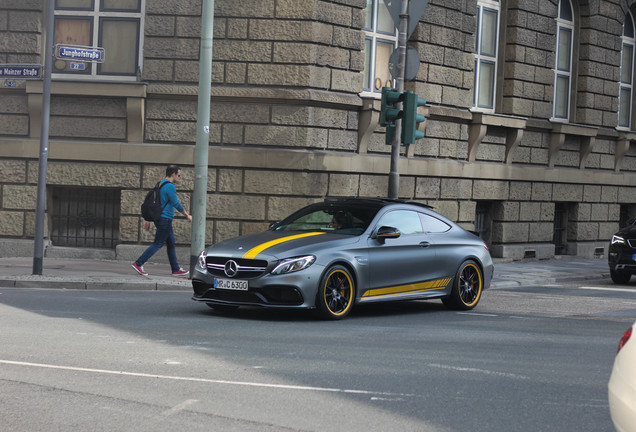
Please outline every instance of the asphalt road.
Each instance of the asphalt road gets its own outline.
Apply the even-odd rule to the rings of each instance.
[[[388,431],[612,431],[606,388],[618,340],[636,317],[636,283],[622,288],[603,280],[574,285],[527,287],[487,291],[476,310],[462,314],[445,310],[439,301],[403,303],[357,308],[348,319],[336,322],[317,321],[309,313],[242,309],[233,314],[221,314],[191,300],[188,291],[89,291],[0,288],[0,431]]]

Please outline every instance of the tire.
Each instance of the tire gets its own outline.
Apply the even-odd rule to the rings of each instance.
[[[347,268],[339,265],[336,265],[329,268],[322,278],[319,287],[316,299],[316,309],[319,316],[324,319],[337,320],[344,318],[348,315],[352,308],[355,297],[355,286],[353,277]]]
[[[483,288],[483,276],[480,268],[476,262],[472,260],[466,260],[459,268],[456,274],[450,295],[442,299],[443,304],[449,309],[460,310],[469,310],[474,308],[480,300]]]
[[[206,305],[212,309],[213,309],[220,312],[231,312],[236,310],[240,307],[239,306],[220,304],[210,303],[206,303]]]
[[[626,284],[630,281],[631,277],[631,273],[613,270],[610,270],[610,275],[613,282],[617,284]]]

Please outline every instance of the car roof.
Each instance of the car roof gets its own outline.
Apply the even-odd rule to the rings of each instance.
[[[428,209],[433,209],[434,207],[420,202],[408,200],[396,199],[377,197],[340,197],[336,198],[325,198],[324,203],[343,204],[366,205],[370,206],[381,207],[393,204],[404,204],[417,206]]]

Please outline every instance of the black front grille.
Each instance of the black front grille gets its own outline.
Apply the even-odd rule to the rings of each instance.
[[[303,297],[299,290],[293,286],[273,286],[260,289],[251,289],[248,291],[240,291],[213,289],[207,285],[193,280],[193,285],[195,293],[195,299],[200,301],[213,300],[237,304],[272,306],[297,306],[303,303]]]
[[[627,242],[628,246],[632,248],[636,248],[636,239],[628,239]]]
[[[228,261],[234,261],[237,266],[237,272],[232,278],[243,279],[257,278],[267,271],[268,262],[264,260],[245,259],[209,256],[205,258],[208,270],[211,274],[217,277],[227,278],[228,276],[225,272],[225,268]]]

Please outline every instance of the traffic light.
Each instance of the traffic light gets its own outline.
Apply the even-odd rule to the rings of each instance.
[[[380,118],[380,125],[386,127],[385,141],[389,146],[391,143],[395,132],[396,120],[402,118],[404,112],[397,108],[397,104],[403,101],[404,94],[397,91],[396,89],[388,87],[383,87],[382,90],[381,109]]]
[[[423,138],[425,134],[418,130],[418,124],[425,121],[425,116],[417,113],[417,107],[426,105],[426,100],[417,96],[418,95],[411,91],[404,92],[403,107],[402,134],[402,145],[407,146],[414,143],[415,140]]]

